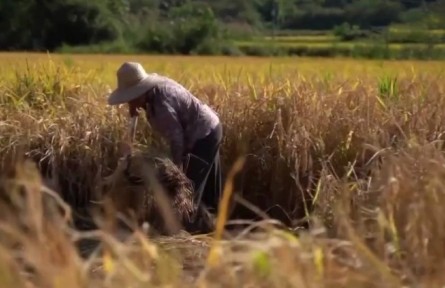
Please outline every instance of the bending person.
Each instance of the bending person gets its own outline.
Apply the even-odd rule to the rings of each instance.
[[[223,135],[222,126],[216,113],[207,105],[203,103],[190,92],[180,84],[170,78],[153,73],[147,74],[140,63],[132,62],[126,62],[117,70],[117,77],[118,87],[108,96],[108,105],[128,104],[129,112],[131,119],[131,142],[133,140],[140,108],[145,111],[146,117],[151,127],[167,140],[170,145],[172,160],[186,175],[192,182],[194,186],[196,203],[200,206],[202,201],[206,208],[215,213],[218,207],[222,186],[219,150]],[[127,147],[127,152],[131,152],[131,147]]]

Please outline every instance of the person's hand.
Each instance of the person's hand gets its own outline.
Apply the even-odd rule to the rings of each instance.
[[[129,115],[131,118],[136,117],[138,117],[139,113],[138,110],[138,106],[134,105],[133,103],[129,103],[128,105],[128,109]]]
[[[187,153],[182,157],[182,161],[181,162],[178,166],[181,170],[181,171],[185,173],[189,162],[189,154]]]
[[[127,142],[119,142],[118,147],[120,156],[123,157],[124,157],[131,154],[132,150],[131,144]]]

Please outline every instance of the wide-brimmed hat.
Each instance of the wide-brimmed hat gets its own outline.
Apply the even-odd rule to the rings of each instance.
[[[153,87],[161,81],[162,81],[162,77],[155,73],[147,74],[141,64],[136,62],[124,62],[121,66],[117,71],[117,82],[118,86],[108,97],[108,105],[117,105],[129,102],[137,98]]]

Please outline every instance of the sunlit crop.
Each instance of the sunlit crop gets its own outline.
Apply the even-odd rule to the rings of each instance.
[[[442,210],[445,199],[445,160],[442,144],[445,139],[444,62],[388,62],[339,59],[186,57],[152,56],[83,56],[5,53],[0,55],[0,169],[4,173],[24,156],[33,159],[41,173],[28,166],[20,166],[16,173],[5,173],[0,182],[0,287],[321,287],[442,287],[445,283],[445,214]],[[41,200],[50,197],[78,222],[96,196],[97,183],[116,168],[118,157],[118,144],[126,131],[127,109],[106,106],[106,94],[116,86],[115,71],[125,61],[140,61],[147,71],[165,74],[178,80],[219,113],[224,125],[222,156],[231,203],[220,213],[217,234],[191,236],[186,233],[177,236],[150,238],[140,228],[121,242],[122,235],[103,226],[97,231],[74,231],[64,218],[48,212]],[[141,120],[136,137],[138,149],[168,152],[168,147],[153,134],[148,124]],[[230,219],[259,220],[233,235],[218,230]],[[76,250],[87,250],[88,238],[99,239],[103,249],[81,258]],[[286,223],[290,229],[276,229],[270,219],[262,220],[266,215]],[[242,169],[235,176],[230,171],[235,168]],[[43,175],[46,185],[41,185],[39,175]]]

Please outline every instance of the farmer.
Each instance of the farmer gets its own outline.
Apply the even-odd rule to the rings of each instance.
[[[194,186],[196,203],[201,206],[201,200],[209,211],[217,211],[221,190],[221,172],[219,154],[219,150],[222,139],[222,126],[217,115],[210,107],[203,103],[179,83],[169,78],[153,73],[147,74],[141,64],[136,62],[126,62],[117,70],[117,77],[118,87],[108,96],[108,105],[128,104],[130,119],[130,144],[133,141],[137,124],[138,110],[143,109],[145,113],[150,126],[168,141],[170,145],[172,160],[186,175],[192,182]],[[127,146],[126,154],[131,152],[131,147]]]

